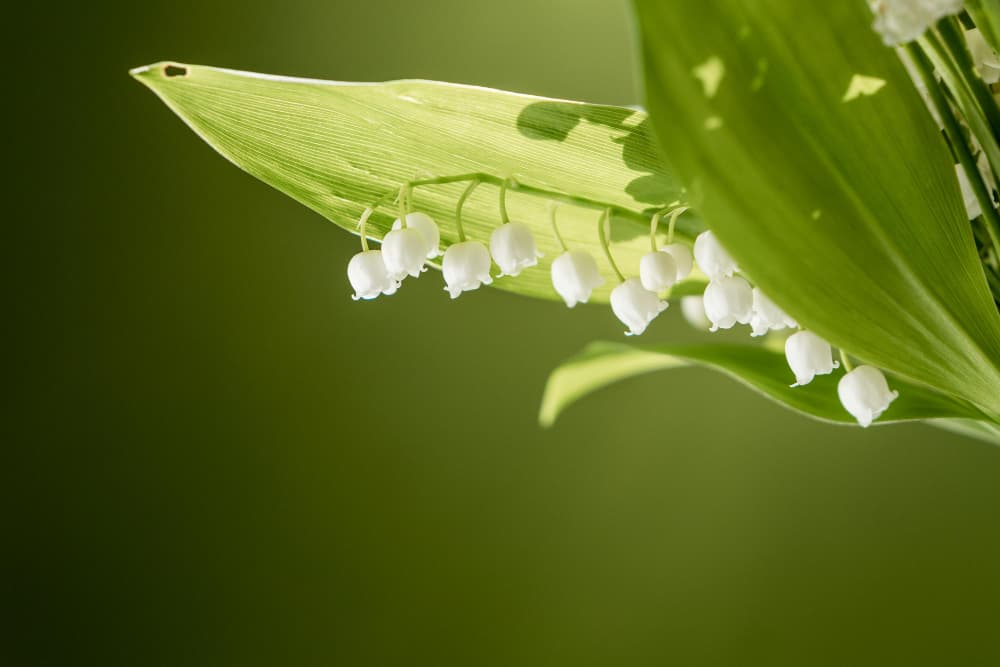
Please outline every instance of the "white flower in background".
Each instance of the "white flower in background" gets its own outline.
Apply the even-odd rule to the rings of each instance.
[[[709,283],[704,292],[703,298],[705,314],[712,323],[711,331],[731,328],[737,323],[748,324],[752,315],[753,297],[752,290],[748,282],[740,276],[720,278]]]
[[[843,406],[855,418],[862,427],[867,427],[884,412],[898,396],[898,391],[890,391],[885,377],[881,370],[866,364],[855,368],[842,377],[838,385],[838,395]]]
[[[693,327],[700,330],[709,330],[712,325],[705,312],[704,301],[702,296],[698,295],[683,296],[680,300],[681,311],[685,320]]]
[[[518,222],[508,222],[497,227],[492,234],[490,240],[490,251],[494,260],[501,270],[500,277],[506,275],[514,277],[519,275],[523,269],[537,265],[538,259],[542,255],[537,249],[535,240],[530,229],[526,224]]]
[[[426,259],[434,259],[440,255],[440,232],[438,226],[431,217],[423,213],[417,212],[406,213],[406,219],[407,227],[418,230],[424,237],[427,243]],[[396,218],[391,229],[396,230],[403,228],[400,220]]]
[[[600,274],[596,263],[592,256],[585,251],[575,250],[565,252],[557,257],[551,265],[551,277],[554,288],[570,308],[574,307],[577,303],[587,303],[594,289],[604,284],[604,280]]]
[[[977,27],[965,33],[967,44],[970,51],[977,71],[984,82],[991,84],[1000,81],[1000,57],[987,42]]]
[[[800,331],[793,334],[786,340],[785,347],[786,359],[797,381],[791,387],[807,385],[815,376],[829,374],[835,369],[839,367],[839,363],[833,359],[832,349],[829,343],[810,331]]]
[[[700,270],[712,280],[732,276],[738,269],[735,261],[722,246],[711,231],[705,231],[696,238],[694,245],[694,258]]]
[[[960,164],[956,164],[955,168],[968,219],[972,220],[982,215],[981,207],[965,171]]]
[[[355,300],[363,299],[368,300],[373,299],[382,294],[391,295],[398,289],[399,283],[389,277],[380,250],[369,250],[358,253],[351,258],[347,270],[349,280],[356,293],[351,297]]]
[[[428,250],[428,243],[425,236],[416,228],[408,227],[397,230],[391,231],[384,237],[381,249],[386,269],[391,279],[399,281],[409,275],[417,278],[423,269]]]
[[[964,0],[869,0],[869,4],[875,15],[873,27],[881,36],[886,45],[893,46],[912,41],[923,34],[925,30],[938,20],[946,16],[961,12]]]
[[[442,272],[447,286],[445,290],[449,292],[452,299],[456,298],[464,291],[470,291],[476,289],[482,284],[489,284],[493,281],[490,275],[491,260],[489,252],[484,244],[474,241],[465,241],[448,246],[442,261]]]
[[[668,307],[668,302],[660,300],[656,293],[645,288],[639,278],[631,278],[614,288],[611,294],[610,301],[613,312],[622,323],[630,328],[625,335],[641,335],[653,319]]]
[[[797,322],[789,316],[763,293],[759,288],[754,287],[752,313],[750,323],[752,330],[751,336],[760,336],[765,334],[770,330],[778,330],[798,327]]]
[[[673,257],[670,253],[659,251],[646,253],[640,260],[640,280],[643,287],[651,292],[658,293],[670,288],[677,281],[677,267]]]
[[[693,265],[693,257],[691,248],[686,245],[679,243],[674,243],[661,247],[660,251],[670,254],[674,261],[676,266],[677,272],[676,280],[679,281],[687,277],[691,272]]]

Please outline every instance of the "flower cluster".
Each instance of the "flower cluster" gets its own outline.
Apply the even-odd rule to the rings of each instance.
[[[759,288],[752,286],[738,274],[739,267],[710,230],[698,235],[694,245],[694,257],[698,266],[710,280],[702,297],[685,297],[681,304],[685,317],[696,326],[708,325],[710,331],[732,328],[736,324],[751,324],[752,336],[761,336],[773,330],[799,329],[799,324],[765,295]],[[866,365],[851,369],[839,380],[838,393],[842,405],[863,427],[867,427],[887,409],[898,393],[889,389],[885,376],[879,369]],[[812,331],[798,330],[785,339],[786,360],[795,378],[794,387],[807,385],[818,375],[828,375],[841,366],[834,358],[831,345]]]
[[[612,210],[607,208],[598,219],[598,239],[619,283],[610,293],[610,305],[615,316],[627,327],[626,335],[641,335],[655,318],[669,306],[663,297],[670,288],[690,274],[695,264],[710,279],[702,296],[682,297],[681,306],[686,319],[713,332],[748,323],[754,337],[785,329],[799,329],[799,324],[768,297],[739,274],[739,266],[711,231],[702,232],[691,247],[673,241],[676,218],[686,209],[678,205],[671,210],[666,246],[657,247],[656,232],[660,214],[651,217],[650,251],[641,257],[637,275],[625,276],[612,256],[609,239]],[[364,227],[374,208],[366,209],[359,222],[363,249],[350,260],[347,277],[355,291],[354,300],[394,294],[406,277],[417,277],[426,270],[426,262],[441,256],[441,270],[451,299],[505,276],[515,277],[542,258],[529,225],[508,219],[505,200],[507,181],[501,183],[500,224],[492,231],[488,244],[466,238],[461,222],[462,204],[481,181],[473,179],[459,200],[455,216],[458,240],[441,252],[439,227],[428,214],[406,210],[407,185],[400,192],[401,212],[377,250],[369,249]],[[583,249],[570,249],[558,230],[554,206],[551,210],[552,230],[563,251],[551,263],[552,286],[569,308],[589,300],[594,290],[605,283],[594,257]],[[842,405],[863,426],[868,426],[885,411],[898,394],[890,390],[882,371],[868,365],[850,369],[844,356],[847,373],[839,381],[838,392]],[[831,345],[811,331],[799,330],[786,337],[785,356],[795,379],[793,387],[808,385],[817,375],[828,375],[838,368]],[[493,262],[501,269],[496,276],[490,275]]]

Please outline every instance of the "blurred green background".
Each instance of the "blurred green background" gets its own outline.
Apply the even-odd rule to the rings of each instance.
[[[775,665],[998,664],[1000,655],[1000,449],[919,425],[857,430],[817,424],[779,408],[724,378],[697,369],[640,378],[585,399],[545,433],[534,422],[547,371],[592,339],[620,337],[622,327],[603,306],[572,310],[484,289],[450,302],[435,272],[376,302],[351,302],[344,268],[358,241],[222,160],[125,72],[134,66],[167,59],[292,75],[349,80],[433,78],[606,103],[637,103],[627,6],[619,1],[397,2],[147,2],[62,9],[21,7],[10,19],[24,44],[18,59],[8,62],[9,91],[25,118],[7,127],[15,171],[8,251],[16,295],[4,327],[25,338],[7,349],[13,360],[7,464],[10,512],[2,591],[15,616],[8,665]],[[675,307],[651,328],[648,339],[692,339]]]

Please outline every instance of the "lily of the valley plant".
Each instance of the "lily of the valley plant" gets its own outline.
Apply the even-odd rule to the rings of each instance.
[[[630,375],[694,364],[723,371],[786,406],[827,421],[863,426],[917,419],[1000,443],[1000,228],[997,187],[1000,170],[1000,109],[994,89],[1000,77],[1000,0],[846,0],[842,2],[634,0],[646,112],[425,81],[358,84],[286,78],[169,62],[138,68],[132,73],[223,156],[360,237],[360,250],[345,263],[355,301],[396,298],[408,282],[440,268],[443,288],[453,300],[486,285],[566,304],[607,303],[628,336],[641,336],[674,301],[691,324],[706,331],[743,328],[746,342],[685,345],[641,345],[631,338],[595,344],[552,373],[540,417],[548,425],[566,405],[589,392]]]

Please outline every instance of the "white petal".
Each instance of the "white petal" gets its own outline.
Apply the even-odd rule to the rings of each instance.
[[[693,252],[695,261],[701,270],[711,280],[732,276],[738,269],[735,261],[722,246],[714,234],[710,231],[705,231],[696,238]]]
[[[752,313],[753,298],[751,286],[740,276],[726,277],[711,281],[705,290],[703,297],[706,316],[712,323],[712,331],[731,328],[737,323],[744,324],[749,323]]]
[[[643,287],[655,293],[661,292],[670,288],[677,280],[677,267],[672,255],[666,252],[649,252],[640,259],[640,279]]]
[[[578,303],[587,303],[594,289],[604,284],[604,279],[600,274],[596,263],[592,256],[585,251],[576,250],[565,252],[557,257],[551,265],[551,277],[554,289],[564,300],[570,309]]]
[[[493,281],[489,273],[491,264],[489,252],[484,244],[474,241],[467,241],[451,245],[445,252],[442,262],[442,271],[446,284],[446,289],[453,299],[458,297],[462,292],[476,289],[482,284],[489,284]]]
[[[691,248],[686,245],[678,243],[674,243],[662,247],[661,250],[671,255],[674,259],[677,270],[677,281],[683,280],[689,275],[693,267],[693,256]]]
[[[424,238],[427,244],[426,259],[433,259],[440,255],[440,231],[436,223],[429,215],[419,212],[411,212],[406,215],[407,227],[418,230]],[[400,220],[396,219],[393,224],[392,230],[402,229],[402,225]]]
[[[399,284],[390,278],[385,267],[381,251],[377,250],[370,250],[355,254],[349,262],[347,271],[349,280],[356,293],[351,297],[355,300],[363,299],[367,300],[375,298],[381,294],[389,295],[395,292]]]
[[[660,300],[655,293],[643,287],[641,280],[637,278],[630,278],[612,290],[610,298],[611,307],[617,318],[629,328],[626,335],[641,335],[656,316],[668,307],[668,303]]]
[[[402,229],[391,231],[384,237],[381,249],[386,268],[390,277],[396,280],[401,280],[408,275],[417,277],[423,269],[428,247],[426,239],[422,233],[414,228],[408,227]]]
[[[838,384],[838,395],[842,404],[849,413],[854,416],[862,427],[867,427],[884,412],[898,396],[898,392],[890,390],[885,377],[881,370],[871,366],[862,365],[845,374]]]
[[[537,265],[537,259],[543,255],[538,252],[534,238],[530,228],[526,224],[518,222],[510,222],[497,227],[491,235],[490,244],[490,251],[494,260],[501,270],[500,276],[506,275],[513,276],[519,275],[523,269]]]
[[[833,359],[832,348],[829,343],[810,331],[800,331],[789,336],[785,343],[785,349],[786,359],[796,379],[796,383],[791,386],[801,386],[809,383],[817,375],[823,375],[831,373],[835,368],[839,367],[839,363]]]

